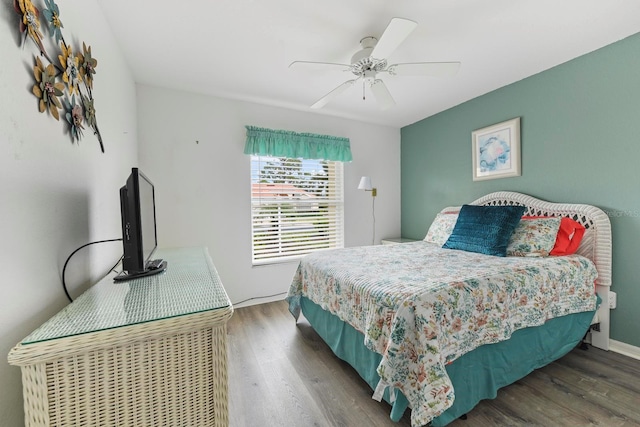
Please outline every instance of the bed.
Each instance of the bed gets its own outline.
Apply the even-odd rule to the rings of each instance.
[[[570,218],[584,227],[584,234],[574,255],[562,256],[493,256],[466,250],[447,249],[431,241],[340,249],[315,253],[301,260],[287,296],[291,313],[297,318],[301,312],[337,356],[351,364],[372,389],[374,398],[387,400],[392,406],[391,419],[397,422],[410,407],[412,426],[443,426],[470,411],[481,400],[495,397],[498,389],[563,356],[586,338],[596,347],[608,349],[608,290],[611,283],[611,234],[608,216],[600,209],[591,205],[551,203],[516,192],[496,192],[470,203],[468,209],[480,207],[503,207],[521,212],[524,218]],[[460,207],[447,207],[442,214]]]

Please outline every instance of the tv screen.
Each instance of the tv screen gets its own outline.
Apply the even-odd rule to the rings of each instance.
[[[122,234],[124,255],[122,263],[123,269],[122,273],[115,277],[115,280],[125,280],[160,273],[166,268],[166,262],[162,260],[153,260],[152,256],[157,247],[157,237],[155,207],[155,195],[154,186],[150,179],[143,174],[138,168],[132,168],[131,173],[127,179],[120,191]]]
[[[138,171],[138,192],[140,200],[139,205],[140,211],[142,246],[142,258],[147,262],[151,256],[157,248],[157,239],[155,221],[155,204],[154,189],[153,185],[143,174]]]

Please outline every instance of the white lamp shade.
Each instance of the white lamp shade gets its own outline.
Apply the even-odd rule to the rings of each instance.
[[[371,178],[367,176],[362,176],[358,188],[360,190],[372,190],[373,186],[372,188]]]

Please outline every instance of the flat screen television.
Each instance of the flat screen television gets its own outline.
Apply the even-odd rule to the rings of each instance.
[[[137,168],[133,168],[120,192],[122,235],[124,253],[122,263],[123,271],[113,279],[117,281],[127,280],[160,273],[166,269],[167,265],[166,261],[152,258],[157,246],[157,239],[154,184]]]

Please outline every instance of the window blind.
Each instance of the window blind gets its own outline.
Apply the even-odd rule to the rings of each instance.
[[[251,202],[252,224],[252,263],[256,265],[296,259],[315,251],[333,248],[344,247],[344,231],[343,166],[341,162],[322,160],[311,160],[258,156],[251,156]]]

